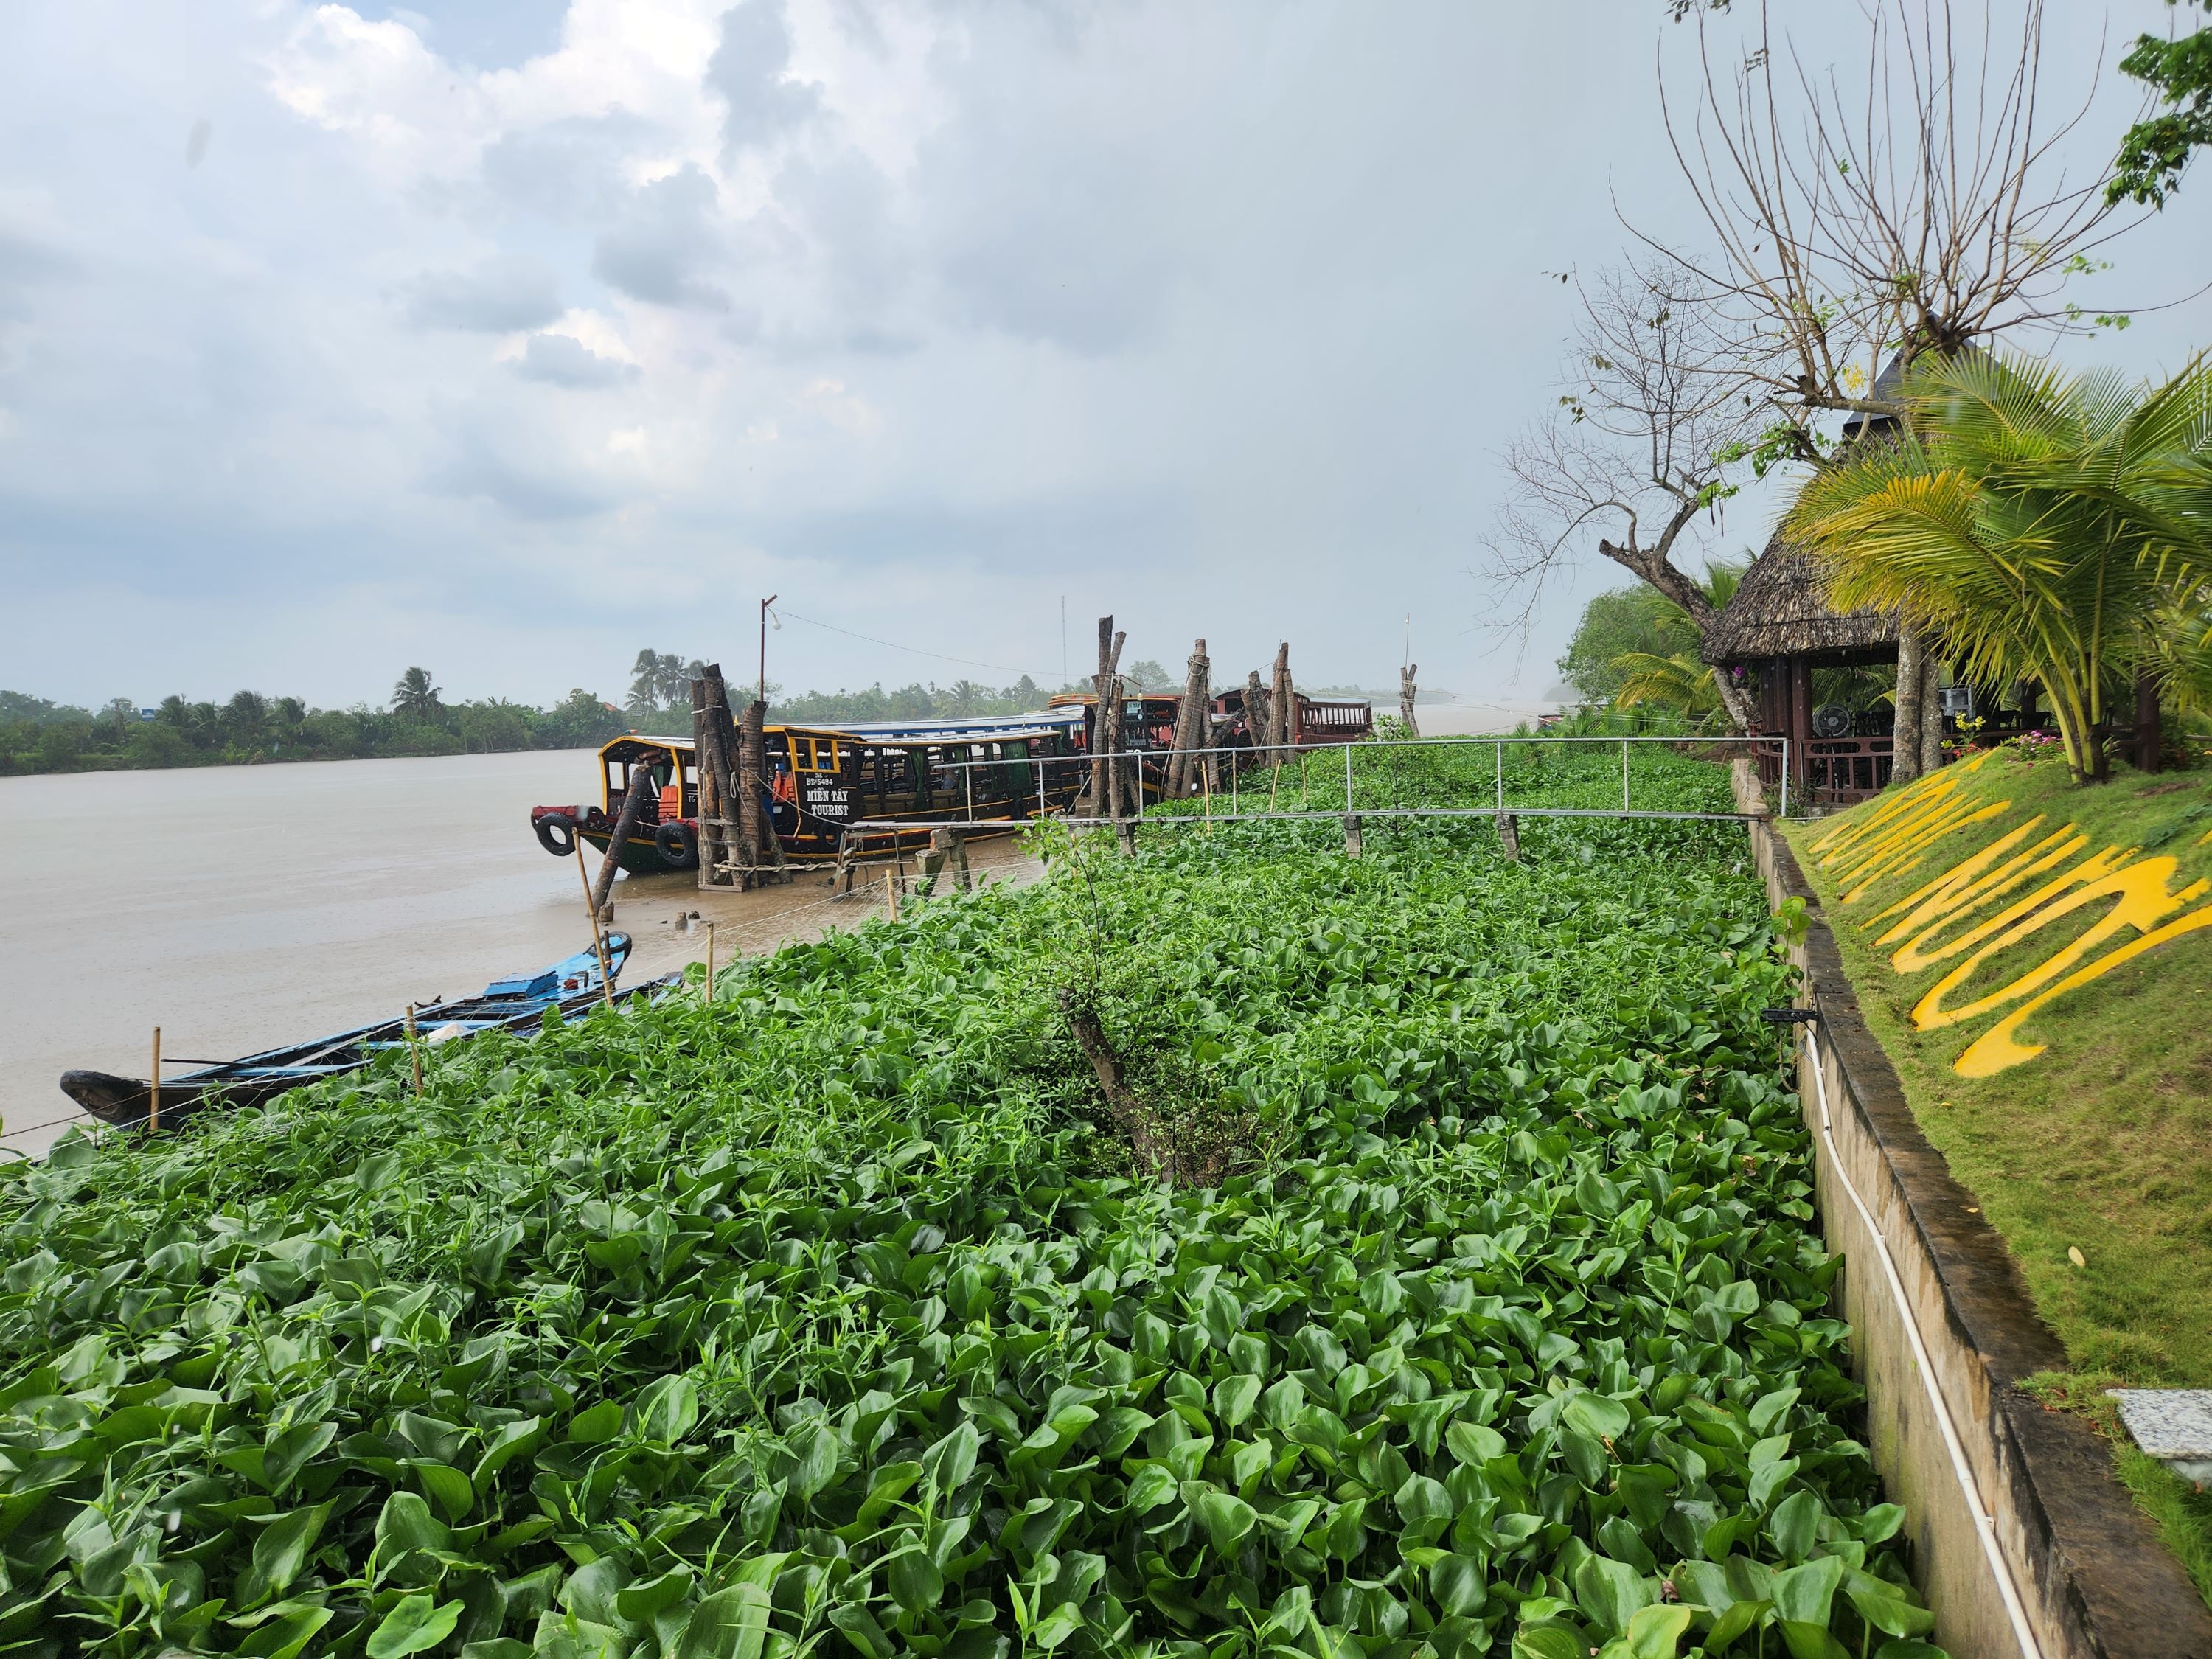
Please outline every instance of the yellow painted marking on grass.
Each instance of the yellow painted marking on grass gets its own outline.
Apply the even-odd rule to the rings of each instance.
[[[2179,869],[2173,855],[2142,856],[2142,848],[2107,846],[2085,856],[2091,837],[2072,823],[2031,840],[2047,820],[2039,813],[1861,921],[1901,975],[1954,963],[1918,1000],[1908,1018],[1914,1029],[1929,1032],[1996,1014],[2002,1015],[1952,1062],[1959,1075],[1984,1078],[2036,1056],[2044,1048],[2019,1041],[2020,1026],[2036,1011],[2157,945],[2212,925],[2212,904],[2188,909],[2212,891],[2212,881],[2196,879],[2172,891]],[[1963,785],[1995,756],[1977,755],[1897,791],[1808,841],[1820,866],[1833,872],[1844,905],[1863,900],[1876,884],[1914,870],[1959,832],[2010,811],[2009,799],[1980,805],[1962,794]],[[2110,901],[2110,908],[2080,933],[1993,989],[1975,995],[1971,981],[1994,960],[2087,908]],[[2212,846],[2210,830],[2193,845]],[[2024,897],[2012,896],[2043,878]]]
[[[2189,913],[2144,934],[2082,968],[2022,1005],[1978,1037],[1954,1061],[1954,1072],[1970,1078],[1987,1077],[2039,1055],[2047,1045],[2021,1043],[2016,1036],[2021,1023],[2045,1004],[2090,982],[2137,956],[2190,933],[2212,926],[2212,905]]]
[[[1973,823],[2001,817],[2010,806],[2009,801],[2002,801],[1972,811],[1963,802],[1942,816],[1931,821],[1914,821],[1893,833],[1893,839],[1854,872],[1856,884],[1841,896],[1844,904],[1856,903],[1880,880],[1917,868],[1942,839]]]
[[[2179,860],[2169,855],[2142,859],[2110,870],[2083,884],[2075,885],[2096,859],[2053,886],[2074,886],[2074,890],[2053,902],[2033,906],[2021,919],[1987,937],[1984,943],[1925,994],[1909,1016],[1917,1030],[1935,1030],[1989,1012],[2028,995],[2060,975],[2126,927],[2147,933],[2184,904],[2180,897],[2167,890]],[[1954,1009],[1946,1001],[1987,959],[2086,905],[2108,896],[2117,901],[2103,918],[2044,961],[2002,988]],[[2002,917],[1973,932],[1978,934],[2000,927]],[[2096,857],[2126,856],[2110,848]],[[2031,907],[2029,900],[2014,910]]]
[[[1945,922],[1960,919],[1956,915],[1938,920],[1906,941],[1892,955],[1892,966],[1900,973],[1911,974],[1971,949],[2073,889],[2110,874],[2129,854],[2112,847],[2085,859],[2071,871],[2063,873],[1946,944],[1938,940]],[[2047,868],[2088,844],[2084,836],[2068,842],[2057,857],[2038,860],[2040,868]]]
[[[1825,868],[1861,842],[1886,830],[1899,818],[1912,816],[1927,807],[1932,800],[1945,799],[1957,793],[1966,780],[1986,761],[1986,756],[1974,756],[1882,796],[1863,817],[1841,818],[1814,836],[1809,845]]]
[[[2000,891],[2023,863],[2030,860],[2055,842],[2063,842],[2072,834],[2070,828],[2060,830],[1991,874],[1984,874],[1990,866],[2044,822],[2040,815],[1878,912],[1863,925],[1870,927],[1902,912],[1908,913],[1876,941],[1886,945],[1912,929],[1978,903],[1993,889]]]

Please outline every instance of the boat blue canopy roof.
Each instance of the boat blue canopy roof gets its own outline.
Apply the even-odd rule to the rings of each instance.
[[[856,738],[888,741],[924,739],[960,739],[999,740],[1047,735],[1080,727],[1085,723],[1085,711],[1077,708],[1012,715],[858,722],[784,723],[794,730],[830,732]]]
[[[860,739],[879,741],[996,741],[1047,736],[1081,728],[1087,720],[1087,708],[1077,705],[1020,714],[849,722],[770,720],[768,729],[830,733]],[[693,738],[629,733],[602,746],[611,750],[626,744],[652,748],[690,748]]]

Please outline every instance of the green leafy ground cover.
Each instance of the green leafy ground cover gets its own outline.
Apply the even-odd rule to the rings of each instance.
[[[1139,859],[1060,847],[1053,878],[787,949],[659,1006],[436,1052],[419,1100],[395,1066],[138,1146],[72,1141],[0,1180],[0,1644],[15,1652],[732,1656],[1088,1654],[1660,1659],[1680,1653],[1926,1656],[1891,1507],[1879,1502],[1811,1212],[1807,1139],[1760,1011],[1790,994],[1740,834],[1723,825],[1527,823],[1525,863],[1503,861],[1486,823],[1376,828],[1355,863],[1330,825],[1150,831]],[[1212,1187],[1159,1185],[1108,1131],[1062,999],[1088,1006],[1171,1132],[1214,1131],[1234,1170]],[[1712,771],[1655,757],[1653,787],[1718,799]]]
[[[2212,929],[2182,936],[2039,1009],[2024,1034],[2045,1049],[2033,1059],[1984,1079],[1959,1077],[1951,1062],[1982,1024],[1916,1031],[1908,1014],[1955,958],[1900,975],[1868,921],[1947,869],[2040,814],[2033,837],[2075,823],[2091,852],[2110,848],[2178,860],[2171,887],[2212,875],[2212,782],[2201,773],[2147,775],[2123,769],[2109,785],[2072,789],[2062,762],[2004,751],[1961,785],[1974,806],[2007,801],[2004,813],[1959,830],[1849,903],[1810,844],[1826,825],[1791,826],[1801,866],[1820,894],[1869,1024],[1896,1064],[1917,1122],[2011,1248],[2037,1307],[2063,1342],[2078,1375],[2047,1380],[2053,1401],[2078,1404],[2112,1429],[2106,1385],[2212,1388]],[[2120,1471],[2212,1601],[2212,1501],[2115,1437]],[[2112,907],[2106,899],[2035,933],[1991,960],[1973,987],[1999,986],[2087,932]],[[1984,921],[1996,902],[1959,919],[1954,933]],[[2013,902],[2031,890],[2022,882],[2002,895]]]

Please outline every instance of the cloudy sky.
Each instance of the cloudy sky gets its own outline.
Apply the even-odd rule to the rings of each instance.
[[[1474,575],[1502,492],[1498,452],[1553,396],[1571,295],[1555,277],[1620,257],[1618,204],[1695,240],[1658,125],[1655,61],[1686,46],[1659,0],[1548,0],[1540,4],[1101,0],[1101,4],[761,0],[417,0],[416,5],[0,1],[0,685],[74,701],[294,690],[325,704],[380,698],[408,663],[428,665],[451,695],[556,698],[576,684],[617,696],[638,647],[748,660],[757,600],[939,657],[888,650],[793,619],[772,639],[771,675],[795,687],[1060,673],[1062,602],[1078,672],[1100,611],[1117,613],[1138,655],[1176,663],[1203,632],[1222,675],[1240,675],[1286,636],[1306,682],[1392,684],[1408,613],[1425,681],[1474,693],[1543,692],[1582,598],[1613,582],[1601,566],[1552,592],[1527,642],[1483,624],[1499,601]],[[2091,308],[2186,292],[2212,264],[2212,178],[2202,177],[2081,293]],[[2068,1],[2052,19],[2054,80],[2081,88],[2100,46],[2173,15],[2159,0]],[[2212,339],[2212,304],[2200,299],[2069,351],[2149,371]],[[1814,60],[1852,49],[1856,8],[1775,0]],[[2109,150],[2133,103],[2116,87],[2076,135],[2086,165]],[[1723,550],[1762,538],[1759,505],[1738,503]]]

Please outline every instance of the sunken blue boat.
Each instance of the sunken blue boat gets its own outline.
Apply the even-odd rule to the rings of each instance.
[[[161,1079],[158,1126],[165,1127],[209,1107],[259,1104],[294,1088],[364,1067],[379,1052],[406,1045],[408,1038],[404,1016]],[[496,1030],[516,1030],[536,1027],[549,1010],[580,1014],[608,999],[617,1001],[665,988],[677,981],[674,975],[611,994],[604,992],[597,952],[587,949],[535,975],[495,979],[477,995],[418,1006],[415,1013],[417,1040],[434,1045]],[[155,1107],[150,1081],[88,1070],[70,1070],[59,1079],[62,1091],[94,1118],[119,1128],[145,1127]],[[633,945],[629,934],[611,931],[606,937],[608,980],[618,976]]]

